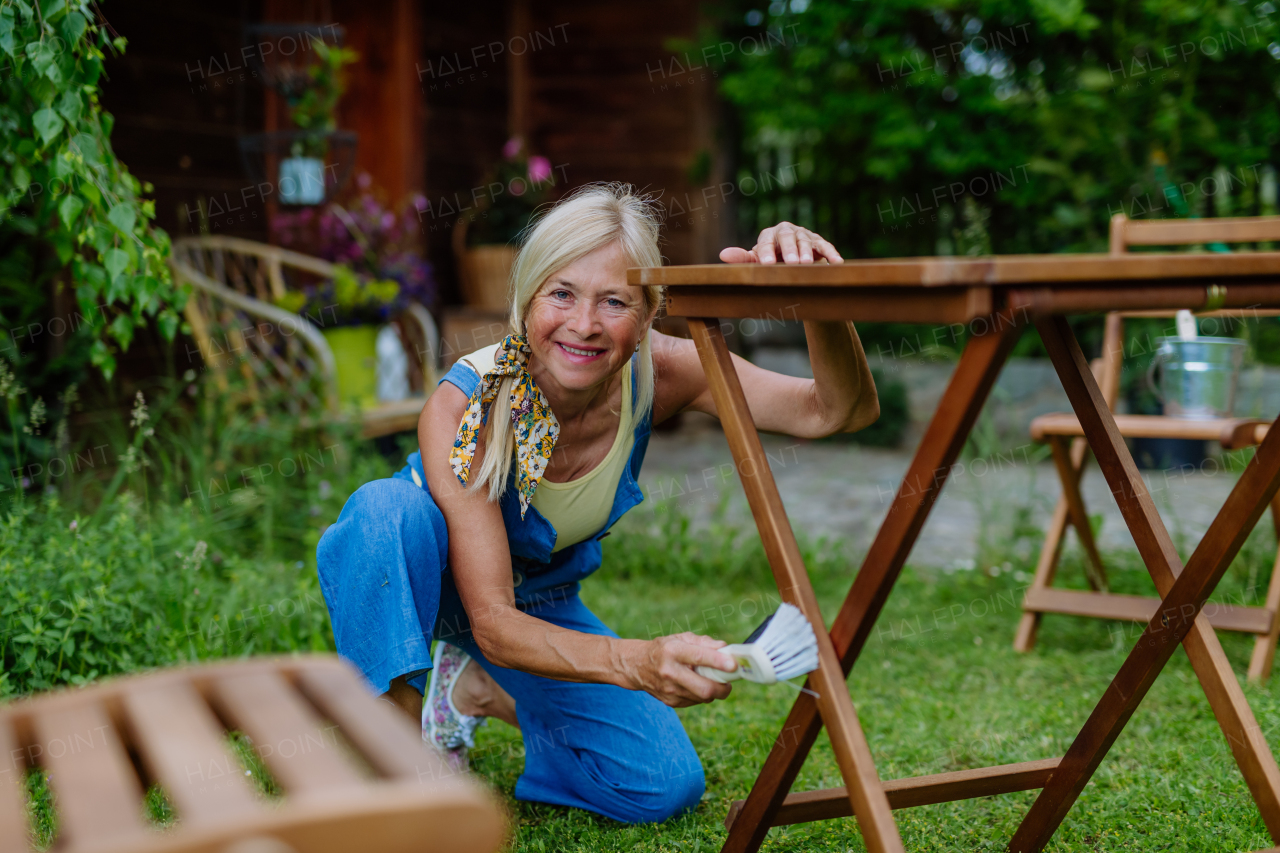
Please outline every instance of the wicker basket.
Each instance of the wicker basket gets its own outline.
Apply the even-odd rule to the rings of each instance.
[[[502,312],[509,309],[509,280],[517,249],[508,245],[483,245],[467,248],[466,243],[467,221],[464,216],[455,226],[452,235],[452,243],[463,297],[468,305],[483,310]]]

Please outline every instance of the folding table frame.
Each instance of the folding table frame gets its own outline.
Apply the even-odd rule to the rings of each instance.
[[[1047,844],[1179,643],[1185,648],[1273,840],[1280,841],[1280,771],[1202,607],[1280,485],[1280,430],[1270,430],[1184,569],[1064,315],[1120,310],[1280,306],[1280,252],[1235,255],[1186,254],[1009,256],[985,259],[909,259],[798,266],[720,265],[635,269],[628,272],[631,285],[667,287],[667,313],[687,319],[781,597],[801,608],[819,635],[819,667],[808,680],[820,699],[801,694],[787,719],[779,736],[749,796],[730,810],[725,851],[756,851],[771,826],[853,815],[871,852],[904,849],[890,810],[1038,788],[1041,792],[1009,843],[1015,853],[1039,851]],[[1130,654],[1064,756],[1028,762],[881,782],[845,682],[1012,347],[1028,323],[1035,324],[1162,599]],[[953,377],[832,627],[827,631],[718,321],[720,317],[929,323],[970,334]],[[791,794],[790,789],[823,724],[828,731],[845,787]]]

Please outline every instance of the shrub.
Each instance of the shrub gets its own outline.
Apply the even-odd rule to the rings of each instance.
[[[18,499],[0,521],[0,652],[0,698],[71,684],[81,684],[104,676],[190,661],[252,654],[332,650],[331,630],[313,564],[296,561],[264,561],[251,554],[223,553],[199,537],[207,523],[190,501],[148,517],[139,498],[126,492],[95,520],[70,511],[54,497],[41,502]]]

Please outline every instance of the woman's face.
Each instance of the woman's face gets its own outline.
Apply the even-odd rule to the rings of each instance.
[[[620,242],[615,242],[596,250],[550,276],[532,300],[526,318],[528,341],[536,361],[562,389],[573,391],[589,390],[604,383],[628,362],[652,319],[639,288],[629,287],[625,273],[629,264]]]

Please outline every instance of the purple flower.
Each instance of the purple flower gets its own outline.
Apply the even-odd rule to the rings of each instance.
[[[540,184],[550,179],[552,171],[552,167],[548,159],[542,156],[534,156],[529,158],[528,165],[528,176],[531,183],[535,184]]]
[[[517,135],[510,138],[504,145],[502,151],[504,157],[508,159],[515,159],[521,152],[523,148],[523,139]]]

